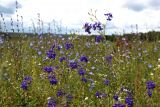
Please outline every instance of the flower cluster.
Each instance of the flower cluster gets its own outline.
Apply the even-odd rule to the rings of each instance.
[[[81,62],[88,62],[88,58],[85,56],[81,56],[80,59]]]
[[[56,101],[52,98],[54,97],[49,97],[48,100],[48,107],[57,107],[56,105]]]
[[[47,50],[47,54],[46,52],[48,58],[53,59],[55,59],[56,55],[56,54],[51,48],[48,52]]]
[[[152,91],[156,86],[156,84],[152,81],[147,81],[146,84],[147,92],[149,97],[153,96],[152,95]]]
[[[28,76],[26,76],[23,80],[22,84],[21,82],[21,87],[23,90],[27,90],[29,85],[29,83],[30,85],[32,81],[32,77]]]
[[[86,33],[91,34],[91,29],[93,29],[95,31],[96,30],[100,31],[103,30],[102,24],[99,22],[95,22],[94,24],[90,23],[88,23],[86,22],[84,26],[85,32],[88,32]]]

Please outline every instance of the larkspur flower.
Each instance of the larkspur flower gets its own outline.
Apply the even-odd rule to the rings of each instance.
[[[112,56],[111,55],[107,55],[109,56],[106,56],[106,60],[110,65],[112,61]]]
[[[84,76],[84,75],[86,71],[85,70],[81,68],[81,69],[78,70],[79,75]]]
[[[109,21],[111,21],[113,17],[114,16],[110,13],[106,13],[108,14],[103,14],[108,18],[105,18]]]
[[[148,89],[147,92],[148,96],[151,97],[152,95],[151,89]]]
[[[47,107],[58,107],[56,105],[56,101],[52,98],[54,97],[49,97],[48,100]]]
[[[104,82],[105,85],[108,86],[110,82],[110,81],[106,79]]]
[[[87,83],[87,79],[84,77],[82,77],[81,80],[82,82]]]
[[[76,69],[78,66],[77,62],[70,62],[69,65],[71,68],[72,69]]]
[[[83,56],[80,57],[80,61],[83,62],[88,62],[88,58],[87,57],[83,55]]]
[[[95,38],[95,42],[99,43],[100,42],[104,39],[103,38],[102,36],[96,36]]]
[[[56,54],[53,50],[49,50],[46,54],[47,54],[47,57],[51,59],[55,59],[56,55]]]
[[[125,105],[120,103],[117,103],[112,106],[113,107],[125,107]]]
[[[84,28],[86,33],[87,32],[89,34],[91,34],[91,31],[90,31],[92,27],[92,25],[88,23],[85,23]]]
[[[74,97],[70,94],[69,94],[66,96],[68,101],[71,101],[73,98]]]
[[[24,77],[24,78],[21,84],[21,88],[24,90],[27,90],[29,85],[29,83],[30,85],[32,81],[32,77],[28,76]]]
[[[117,102],[119,97],[118,96],[118,95],[114,95],[113,97]]]
[[[98,22],[96,27],[98,27],[96,28],[100,31],[103,30],[102,25],[100,22]]]
[[[28,88],[28,83],[25,81],[24,80],[21,84],[21,88],[24,90],[27,90]]]
[[[131,96],[127,96],[125,99],[125,103],[129,106],[127,107],[133,107],[133,98]]]
[[[153,89],[157,86],[156,85],[153,81],[147,81],[146,84],[146,88],[149,89]]]
[[[44,71],[48,73],[53,72],[53,67],[47,66],[43,68]]]
[[[58,81],[55,77],[53,78],[52,78],[49,80],[51,85],[55,85],[59,82]]]
[[[64,94],[64,92],[62,90],[58,90],[57,93],[58,98],[59,96],[63,96]]]
[[[101,98],[101,94],[98,90],[95,94],[96,98]]]
[[[69,42],[65,43],[65,47],[67,51],[68,50],[74,48],[74,45],[71,43],[67,43]]]
[[[59,58],[59,61],[62,62],[67,59],[63,56]]]

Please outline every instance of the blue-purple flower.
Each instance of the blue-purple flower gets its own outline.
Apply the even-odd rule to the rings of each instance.
[[[147,81],[146,84],[146,88],[149,89],[153,89],[157,86],[156,85],[153,81]]]
[[[131,96],[127,96],[125,99],[125,103],[129,106],[127,107],[133,107],[133,98]]]
[[[81,80],[82,82],[87,83],[87,79],[84,77],[82,77]]]
[[[91,34],[91,31],[90,31],[92,27],[92,25],[88,23],[85,23],[84,28],[86,33],[87,32],[89,34]]]
[[[118,96],[118,95],[114,95],[113,97],[117,102],[119,97]]]
[[[83,55],[83,56],[80,57],[80,61],[83,62],[88,62],[88,58],[87,57]]]
[[[68,41],[65,45],[66,50],[68,50],[74,48],[74,45],[72,43],[68,43]]]
[[[125,107],[125,105],[120,103],[117,103],[112,106],[113,107]]]
[[[81,68],[81,69],[78,70],[79,75],[84,76],[84,74],[87,72],[85,70]]]
[[[59,61],[62,62],[67,59],[63,56],[59,58]]]
[[[24,90],[27,90],[29,85],[29,83],[30,85],[32,81],[32,77],[28,76],[24,77],[24,78],[21,84],[21,88]]]
[[[110,21],[112,20],[113,16],[111,13],[106,13],[108,14],[103,14],[105,15],[107,20]]]
[[[106,79],[105,81],[104,79],[104,83],[107,87],[109,85],[110,81]]]
[[[47,66],[43,68],[44,71],[48,73],[49,73],[53,71],[53,67]]]
[[[48,58],[53,59],[55,59],[56,55],[56,53],[51,49],[46,53]]]
[[[49,97],[48,100],[47,107],[58,107],[56,105],[56,101],[52,98],[54,97]]]
[[[77,62],[70,62],[69,65],[71,68],[72,69],[76,69],[78,66]]]
[[[103,39],[103,37],[101,36],[96,36],[95,38],[95,42],[99,42],[98,43],[102,41]]]

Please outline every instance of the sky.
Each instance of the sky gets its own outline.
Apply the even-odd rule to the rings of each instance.
[[[23,17],[24,27],[26,32],[29,31],[29,26],[33,27],[32,21],[33,22],[34,22],[36,27],[37,25],[37,21],[38,17],[37,13],[40,13],[40,19],[43,20],[44,24],[44,29],[48,29],[48,25],[50,22],[51,29],[54,29],[54,25],[56,22],[56,26],[61,26],[63,33],[67,31],[67,32],[72,31],[77,31],[81,34],[87,34],[84,32],[83,25],[87,22],[91,22],[90,17],[87,13],[92,10],[97,10],[97,14],[96,15],[99,20],[107,26],[106,31],[107,34],[111,34],[115,33],[118,34],[125,33],[136,32],[136,23],[138,26],[138,31],[141,32],[146,32],[151,30],[160,31],[160,0],[17,0],[18,2],[18,15]],[[4,18],[7,25],[7,28],[10,29],[11,18],[16,21],[16,17],[17,15],[15,5],[15,0],[0,0],[0,13],[2,13]],[[113,14],[113,18],[111,22],[106,22],[106,18],[104,14],[109,12]],[[2,23],[2,19],[0,18],[1,23]],[[20,17],[19,18],[20,21]]]

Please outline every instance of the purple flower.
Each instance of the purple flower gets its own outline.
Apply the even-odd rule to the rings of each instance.
[[[52,67],[46,66],[48,67],[44,67],[43,69],[45,72],[49,73],[53,71],[53,67]]]
[[[113,17],[111,13],[106,13],[108,14],[104,14],[107,18],[108,21],[111,21]]]
[[[65,45],[66,50],[68,50],[72,48],[74,48],[74,47],[72,43],[68,43],[68,41]]]
[[[47,103],[48,107],[57,107],[56,104],[55,100],[51,97],[48,99],[48,105]]]
[[[99,21],[97,24],[98,31],[99,29],[100,31],[103,30],[102,25]]]
[[[101,97],[101,94],[98,90],[95,94],[96,97],[99,98]]]
[[[148,89],[147,93],[150,98],[152,95],[152,93],[150,89]]]
[[[117,102],[118,100],[118,95],[114,95],[113,97]]]
[[[27,90],[28,88],[28,83],[25,81],[24,80],[21,84],[21,88],[24,90]]]
[[[110,82],[110,81],[106,79],[104,82],[104,84],[108,86]]]
[[[82,77],[81,80],[82,82],[87,83],[87,79],[84,77]]]
[[[133,100],[131,96],[127,96],[125,100],[125,102],[128,106],[129,107],[133,107]]]
[[[51,59],[55,59],[56,55],[55,51],[54,53],[53,50],[49,50],[46,54],[47,54],[47,57]]]
[[[76,69],[78,66],[77,62],[70,62],[69,65],[72,69]]]
[[[80,59],[81,62],[88,62],[88,58],[85,56],[81,56]]]
[[[91,34],[91,31],[90,31],[92,27],[92,25],[88,23],[85,23],[84,28],[86,33],[87,32],[89,34]]]
[[[98,43],[102,41],[103,39],[103,37],[101,36],[96,36],[95,38],[95,42],[99,42]]]
[[[56,78],[54,77],[52,77],[48,80],[50,80],[50,84],[52,85],[56,85],[58,82]]]
[[[154,89],[156,86],[156,84],[152,81],[147,81],[146,84],[147,89]]]
[[[70,94],[69,94],[66,96],[68,101],[72,100],[73,98],[74,97]]]
[[[59,96],[63,96],[64,94],[62,90],[58,90],[57,93],[58,98]]]
[[[67,59],[63,56],[59,58],[59,61],[62,62]]]
[[[27,76],[25,77],[24,78],[22,84],[21,82],[21,87],[23,90],[27,90],[29,85],[29,83],[30,85],[32,81],[32,77],[28,76]]]
[[[106,61],[110,64],[112,61],[112,56],[110,55],[108,56],[106,56]]]
[[[79,75],[84,76],[84,75],[86,71],[83,69],[79,69],[78,71]]]
[[[116,104],[115,104],[111,107],[125,107],[125,105],[120,103]]]

